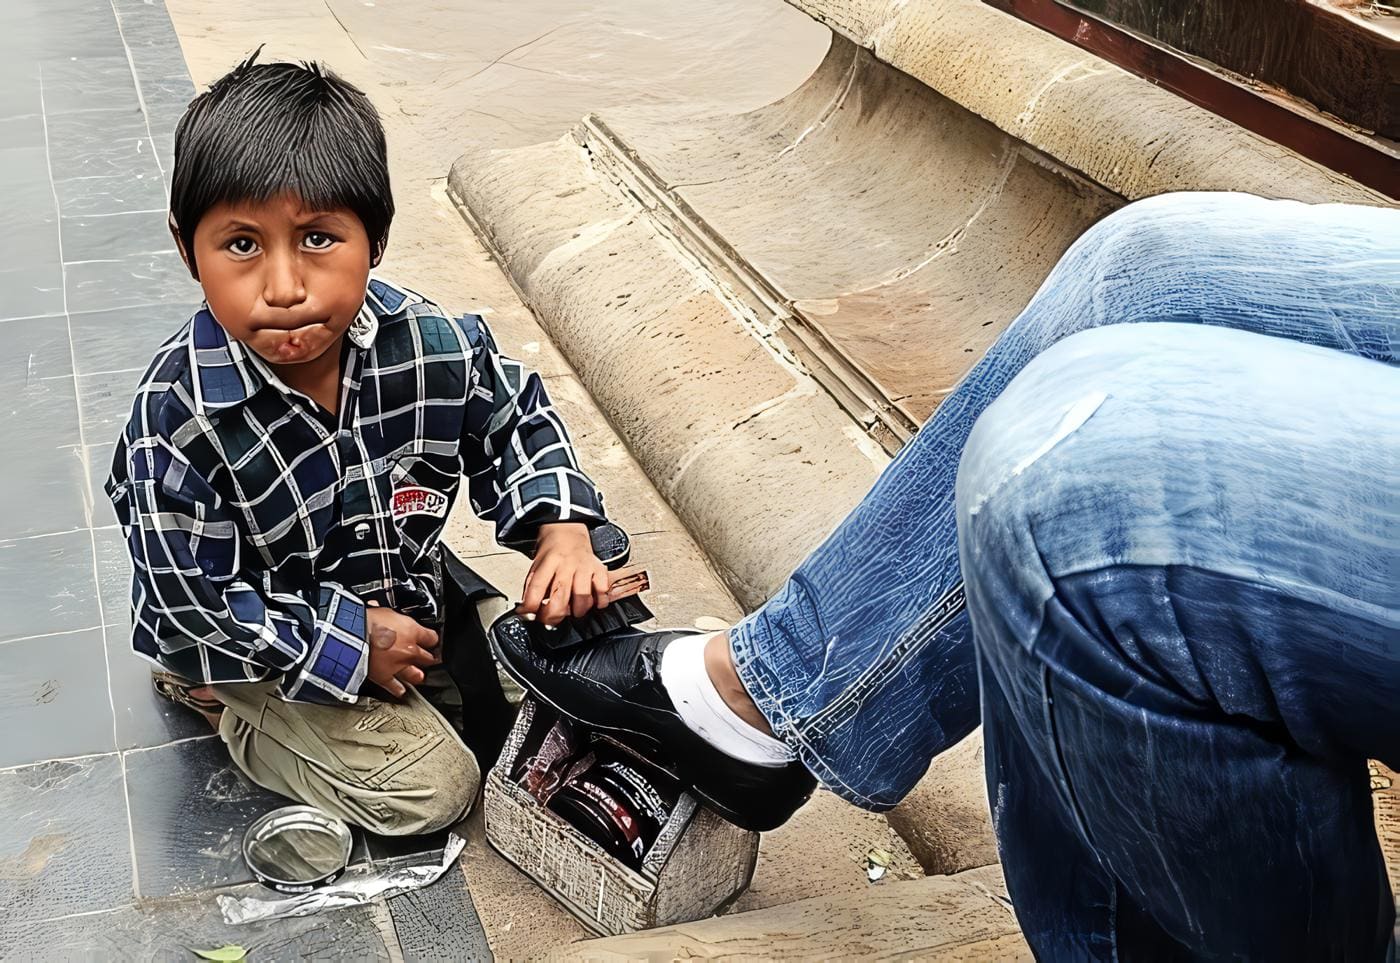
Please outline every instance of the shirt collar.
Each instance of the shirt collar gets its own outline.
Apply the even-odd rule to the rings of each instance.
[[[192,319],[189,344],[196,411],[200,414],[215,412],[243,403],[269,382],[262,364],[238,342],[230,338],[205,303]],[[367,350],[373,345],[382,324],[411,304],[423,302],[424,298],[411,291],[372,277],[368,284],[365,300],[346,335],[358,349]]]

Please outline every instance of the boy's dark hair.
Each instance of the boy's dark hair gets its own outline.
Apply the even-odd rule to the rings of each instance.
[[[198,274],[193,255],[195,228],[208,210],[221,202],[266,201],[282,193],[291,193],[309,207],[320,209],[349,208],[359,217],[369,238],[373,262],[382,256],[394,210],[389,180],[385,136],[378,114],[364,93],[315,62],[255,64],[260,48],[192,101],[177,126],[170,215],[197,280]]]

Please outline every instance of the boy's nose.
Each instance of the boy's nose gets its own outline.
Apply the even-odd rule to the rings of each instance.
[[[305,300],[306,294],[297,260],[294,256],[283,255],[267,257],[264,284],[263,300],[270,307],[284,308],[293,307]]]

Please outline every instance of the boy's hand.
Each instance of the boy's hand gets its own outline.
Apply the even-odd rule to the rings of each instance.
[[[406,694],[405,684],[419,685],[424,679],[423,667],[434,665],[438,657],[429,650],[438,645],[438,635],[412,618],[392,609],[371,604],[366,608],[367,637],[369,648],[368,678],[396,698]]]
[[[567,616],[581,617],[594,608],[605,608],[608,603],[609,578],[606,568],[594,555],[587,525],[563,522],[542,525],[538,536],[536,557],[525,581],[522,601],[517,611],[523,614],[534,614],[547,625],[557,625]]]

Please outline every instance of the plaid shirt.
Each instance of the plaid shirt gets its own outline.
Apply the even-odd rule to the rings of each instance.
[[[141,383],[106,486],[125,532],[133,562],[133,646],[137,652],[190,679],[216,683],[279,678],[284,698],[316,702],[355,701],[366,678],[365,603],[371,600],[427,622],[437,622],[441,580],[436,547],[464,471],[473,511],[495,524],[498,542],[514,549],[530,545],[542,523],[566,520],[597,524],[605,518],[601,497],[579,467],[564,427],[538,377],[499,353],[480,316],[453,319],[414,293],[374,279],[346,342],[343,383],[336,416],[282,383],[267,364],[229,337],[205,307],[161,347]]]

